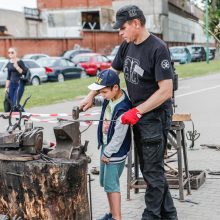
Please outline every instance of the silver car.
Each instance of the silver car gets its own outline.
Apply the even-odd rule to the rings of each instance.
[[[33,54],[26,54],[22,57],[22,61],[24,59],[32,59],[36,61],[37,60],[41,58],[49,57],[47,54],[37,53]]]
[[[39,85],[42,81],[43,82],[47,81],[48,76],[47,76],[45,68],[41,67],[36,61],[29,59],[22,59],[24,63],[29,69],[31,73],[30,85],[31,84],[35,86]],[[8,61],[8,60],[4,59],[6,60],[0,60],[0,86],[4,86],[5,85],[8,73],[6,65],[7,65]]]

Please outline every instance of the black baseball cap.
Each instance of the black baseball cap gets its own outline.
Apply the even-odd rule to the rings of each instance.
[[[117,84],[118,85],[120,84],[120,80],[118,75],[114,70],[110,69],[108,69],[101,71],[97,76],[96,78],[96,82],[88,86],[89,89],[92,90],[99,90],[103,88],[113,86]]]
[[[134,5],[126,5],[128,6],[124,6],[119,9],[116,14],[116,22],[113,26],[113,29],[117,29],[121,28],[122,25],[127,21],[132,20],[138,18],[145,18],[145,17],[142,10],[138,7]]]

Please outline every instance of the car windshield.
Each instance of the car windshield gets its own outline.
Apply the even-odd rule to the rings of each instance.
[[[36,62],[30,61],[26,61],[24,60],[25,65],[30,68],[39,68],[40,67]]]
[[[58,59],[39,59],[38,62],[40,65],[45,67],[46,66],[54,66],[54,65],[57,60]]]
[[[184,53],[184,48],[170,48],[170,51],[173,53]]]
[[[5,62],[0,62],[0,69],[3,67],[4,63]]]
[[[61,54],[61,56],[65,57],[69,57],[73,51],[71,50],[67,51],[66,51]]]
[[[111,55],[115,56],[117,54],[119,47],[120,46],[117,46],[112,50]]]
[[[76,63],[82,63],[89,62],[90,58],[89,56],[76,56],[73,58],[73,62]]]

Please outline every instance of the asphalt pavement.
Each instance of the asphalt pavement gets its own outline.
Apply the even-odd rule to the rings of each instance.
[[[176,113],[191,113],[195,128],[200,135],[199,139],[195,141],[193,149],[188,149],[189,170],[200,170],[206,172],[206,179],[204,184],[196,190],[192,190],[192,195],[188,195],[184,191],[185,201],[181,203],[178,199],[180,191],[172,189],[171,191],[178,214],[179,220],[216,220],[220,219],[220,175],[209,175],[209,171],[220,171],[220,150],[201,146],[202,144],[211,145],[216,145],[220,144],[220,119],[219,115],[220,105],[219,99],[220,89],[220,73],[207,76],[189,79],[179,80],[179,88],[175,95],[176,105],[177,103]],[[139,220],[143,211],[145,206],[144,199],[144,189],[137,193],[131,192],[131,199],[127,201],[127,168],[125,168],[121,178],[122,210],[123,220]],[[98,218],[108,211],[108,205],[106,196],[103,190],[99,185],[99,175],[92,175],[93,181],[91,182],[92,190],[92,206],[93,220]],[[88,172],[94,167],[99,167],[99,152],[97,148],[97,140],[96,135],[97,125],[93,124],[88,130],[84,131],[87,127],[86,123],[82,123],[80,129],[82,132],[82,142],[89,140],[88,150],[87,154],[91,157],[92,161],[89,165]],[[65,102],[47,106],[26,109],[27,112],[47,114],[54,113],[65,113],[70,115],[73,107],[78,105],[80,100],[72,100],[74,101]],[[56,141],[53,132],[53,128],[56,124],[56,117],[45,117],[34,121],[35,126],[44,126],[44,139],[48,141]],[[81,118],[86,119],[93,119],[99,117],[100,108],[96,107],[88,111],[90,115],[81,114]],[[0,132],[6,128],[7,124],[6,120],[0,119]],[[186,133],[192,130],[192,122],[186,122]],[[190,142],[188,139],[187,143],[190,147]]]

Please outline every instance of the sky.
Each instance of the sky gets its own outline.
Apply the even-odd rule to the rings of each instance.
[[[37,6],[36,0],[0,0],[0,9],[8,9],[18,11],[23,11],[24,6],[25,7],[36,8]]]

